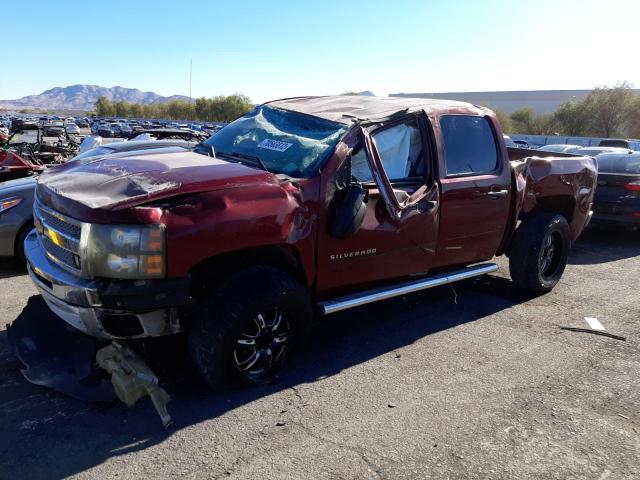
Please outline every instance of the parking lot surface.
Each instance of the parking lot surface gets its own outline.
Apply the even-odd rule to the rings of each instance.
[[[640,267],[640,234],[592,228],[576,244],[563,279],[552,293],[538,297],[521,296],[510,283],[505,258],[496,274],[335,315],[315,327],[313,341],[276,385],[244,389],[218,395],[210,394],[189,369],[170,378],[167,388],[173,399],[169,405],[176,427],[164,431],[147,397],[130,409],[118,403],[107,405],[87,405],[25,381],[7,342],[5,326],[16,318],[36,292],[21,268],[3,258],[0,263],[0,478],[218,478],[452,478],[627,479],[640,478],[640,296],[638,290]],[[559,327],[588,328],[583,317],[596,317],[609,332],[626,340],[564,330]],[[45,310],[33,309],[43,322],[50,318]],[[173,363],[173,350],[162,361]],[[185,361],[176,354],[176,365]]]

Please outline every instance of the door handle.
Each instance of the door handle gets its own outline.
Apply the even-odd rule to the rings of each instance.
[[[416,210],[420,213],[427,213],[437,207],[437,202],[433,201],[421,201],[411,205],[406,209],[409,210]]]
[[[508,190],[497,190],[495,191],[491,191],[487,193],[487,196],[492,199],[496,200],[507,196],[509,192]]]
[[[418,211],[422,213],[426,213],[429,212],[437,207],[437,202],[435,201],[423,201],[425,202],[420,202],[416,205],[418,205]]]

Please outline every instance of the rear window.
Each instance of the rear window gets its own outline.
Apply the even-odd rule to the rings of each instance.
[[[488,120],[484,117],[459,115],[445,115],[440,118],[440,124],[444,140],[447,175],[454,175],[484,173],[493,172],[498,166],[498,153],[493,131]]]
[[[606,147],[614,147],[625,148],[629,148],[629,142],[625,140],[604,140],[600,141],[599,146]]]
[[[626,174],[640,174],[640,155],[627,155],[623,156],[619,155],[605,155],[607,154],[598,156],[598,171],[601,173]]]

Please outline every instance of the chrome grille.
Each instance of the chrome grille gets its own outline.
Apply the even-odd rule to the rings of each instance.
[[[75,239],[79,242],[81,233],[81,226],[72,224],[65,221],[56,216],[41,209],[42,220],[50,226],[59,232],[71,237]]]
[[[34,221],[41,244],[50,259],[66,269],[76,274],[80,275],[82,269],[79,248],[82,227],[82,223],[52,210],[36,201],[34,205]]]
[[[42,235],[41,237],[42,244],[47,253],[59,262],[61,262],[65,265],[79,271],[80,269],[80,260],[79,256],[66,249],[55,244],[48,238]]]

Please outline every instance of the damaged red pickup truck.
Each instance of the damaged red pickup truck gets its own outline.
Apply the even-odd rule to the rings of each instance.
[[[488,261],[497,255],[509,255],[512,280],[520,287],[540,294],[551,290],[562,276],[571,244],[589,221],[597,174],[592,157],[540,158],[545,153],[505,148],[500,126],[491,110],[464,103],[423,99],[340,96],[286,99],[260,105],[196,147],[195,152],[140,155],[135,157],[72,162],[41,174],[34,208],[36,228],[24,241],[30,275],[52,311],[79,330],[102,339],[132,339],[188,332],[190,352],[199,371],[212,388],[219,388],[238,378],[260,383],[271,381],[281,370],[289,350],[307,336],[312,318],[387,298],[492,272],[498,267]]]

